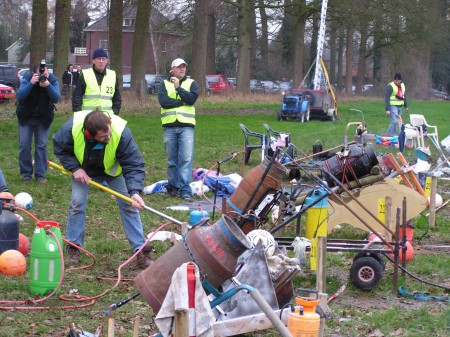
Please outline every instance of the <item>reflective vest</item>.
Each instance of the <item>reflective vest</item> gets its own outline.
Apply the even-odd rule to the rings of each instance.
[[[161,108],[161,121],[162,125],[169,124],[176,122],[177,120],[181,123],[196,125],[195,116],[195,106],[183,105],[181,106],[167,109]],[[175,99],[177,98],[177,92],[173,83],[166,80],[164,80],[165,87],[167,91],[168,97]],[[180,86],[187,91],[190,91],[190,87],[194,80],[190,79],[187,79],[182,82]]]
[[[114,70],[107,69],[101,85],[99,87],[93,68],[91,68],[83,71],[83,75],[86,85],[86,89],[83,97],[82,104],[82,110],[93,111],[97,109],[103,111],[107,111],[113,114],[112,107],[112,99],[114,95],[116,82],[116,74]]]
[[[397,85],[393,82],[389,83],[389,85],[393,88],[392,93],[390,97],[390,105],[393,106],[403,106],[404,104],[404,100],[401,100],[396,97],[397,93],[398,93],[398,89]],[[403,95],[404,98],[405,96],[405,86],[402,82],[401,85],[401,87]]]
[[[112,176],[119,176],[122,172],[122,168],[116,160],[116,152],[120,141],[121,135],[127,123],[126,121],[116,115],[113,114],[109,116],[112,120],[111,128],[112,132],[109,143],[105,145],[105,152],[103,162],[106,174]],[[83,164],[86,143],[83,128],[84,121],[86,116],[89,112],[87,111],[74,112],[72,131],[72,136],[74,140],[74,149],[75,155],[81,165]]]

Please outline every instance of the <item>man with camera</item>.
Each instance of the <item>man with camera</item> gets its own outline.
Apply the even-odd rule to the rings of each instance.
[[[33,73],[29,73],[23,77],[20,87],[16,95],[18,102],[16,112],[18,118],[19,130],[19,166],[23,182],[31,182],[33,174],[38,183],[47,184],[46,176],[48,155],[47,152],[47,146],[50,130],[50,126],[54,118],[55,103],[59,102],[60,98],[60,92],[57,77],[50,73],[46,65],[45,60],[41,60],[41,64],[35,65]],[[35,141],[34,162],[34,168],[31,149],[33,137]]]
[[[106,68],[109,60],[107,52],[101,48],[97,48],[93,54],[93,67],[82,71],[75,88],[72,98],[72,107],[74,112],[81,111],[92,111],[97,109],[118,115],[120,111],[122,102],[121,95],[119,88],[119,83],[115,71]]]

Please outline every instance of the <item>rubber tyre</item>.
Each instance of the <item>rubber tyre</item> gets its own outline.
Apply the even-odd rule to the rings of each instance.
[[[277,121],[281,121],[283,117],[282,118],[282,113],[281,112],[277,112],[277,116],[276,117]]]
[[[382,278],[383,274],[383,269],[381,265],[375,258],[366,256],[367,257],[362,257],[353,262],[350,271],[351,280],[356,287],[362,290],[369,291],[375,288],[380,282]]]
[[[354,261],[358,260],[359,258],[366,257],[371,257],[375,259],[379,262],[383,269],[383,271],[385,270],[386,266],[386,259],[383,254],[367,252],[358,252],[360,253],[356,254],[353,260]]]

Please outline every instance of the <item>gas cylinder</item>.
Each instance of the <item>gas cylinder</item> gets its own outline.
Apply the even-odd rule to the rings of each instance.
[[[319,300],[309,300],[297,297],[296,300],[296,304],[300,306],[296,308],[294,312],[289,315],[287,328],[293,337],[318,337],[320,328],[320,315],[315,312]]]
[[[10,210],[8,208],[9,203],[4,203],[4,201],[0,201],[1,205],[0,206],[0,254],[8,250],[18,250],[19,234],[19,220],[15,214]]]
[[[328,207],[328,199],[326,196],[327,191],[324,189],[313,190],[312,194],[305,199],[305,206],[307,206],[319,199],[322,199],[310,208],[306,210],[305,215],[306,215],[305,222],[305,237],[309,239],[316,238],[320,236],[327,236],[327,229]]]
[[[202,210],[200,204],[198,206],[198,210],[195,210],[190,213],[190,217],[189,224],[192,225],[193,225],[204,219],[209,218],[209,216],[208,212]]]
[[[62,269],[62,263],[57,241],[55,239],[51,233],[47,234],[46,230],[52,231],[55,235],[62,250],[62,238],[59,223],[51,221],[38,221],[36,225],[32,239],[30,258],[30,268],[29,289],[30,293],[34,295],[38,294],[42,296],[55,290],[61,277]]]

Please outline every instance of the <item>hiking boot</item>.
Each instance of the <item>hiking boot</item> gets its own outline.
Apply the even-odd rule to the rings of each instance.
[[[182,195],[181,198],[182,199],[187,202],[192,202],[193,200],[191,196],[189,195]]]
[[[39,178],[38,177],[37,182],[41,184],[47,185],[48,183],[47,179],[43,178]]]
[[[78,265],[80,261],[80,252],[77,248],[69,246],[67,250],[69,256],[69,260],[70,264],[74,267],[78,266]]]
[[[151,257],[150,255],[151,251],[152,253],[153,247],[152,245],[146,245],[140,252],[136,257],[137,259],[137,266],[140,268],[145,269],[150,266],[153,262]]]
[[[167,185],[166,188],[166,192],[163,194],[166,196],[171,197],[173,198],[177,196],[177,189],[171,185]]]

